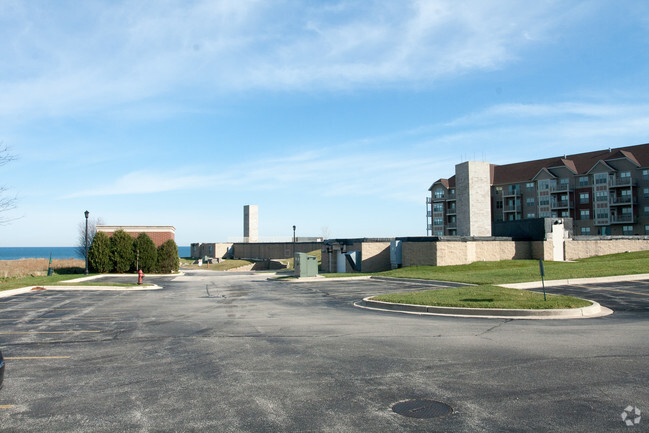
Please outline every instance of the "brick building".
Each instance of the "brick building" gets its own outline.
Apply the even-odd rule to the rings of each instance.
[[[477,189],[483,194],[485,184],[489,184],[488,201],[482,206],[472,206],[482,211],[482,219],[493,222],[540,218],[572,218],[574,235],[649,235],[649,143],[635,146],[616,148],[503,165],[489,164],[486,172],[481,165],[478,170],[470,168],[471,175],[466,175],[463,164],[456,166],[456,175],[446,179],[438,179],[429,189],[431,195],[427,199],[427,234],[437,236],[448,236],[461,235],[458,224],[469,217],[460,199],[467,191]],[[488,164],[471,162],[466,164]]]
[[[142,232],[146,233],[153,241],[157,248],[165,242],[170,239],[175,241],[175,227],[171,226],[117,226],[97,225],[97,232],[105,232],[110,238],[117,230],[123,230],[134,238],[135,238]]]

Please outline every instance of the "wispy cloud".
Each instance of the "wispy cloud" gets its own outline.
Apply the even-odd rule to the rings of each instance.
[[[316,91],[391,84],[430,85],[441,77],[500,67],[516,58],[520,49],[542,38],[566,13],[564,5],[546,2],[530,5],[511,0],[498,3],[413,0],[409,1],[337,2],[324,6],[292,0],[269,2],[238,0],[204,1],[171,1],[157,4],[153,9],[145,2],[96,3],[63,2],[46,11],[41,3],[13,3],[0,10],[0,20],[9,24],[0,31],[3,42],[0,53],[6,65],[0,73],[0,115],[84,113],[116,105],[142,102],[179,92],[186,97],[196,91],[200,95],[255,89]]]

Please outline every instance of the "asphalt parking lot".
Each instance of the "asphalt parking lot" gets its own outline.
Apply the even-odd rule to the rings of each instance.
[[[645,420],[628,428],[620,416],[629,405],[649,412],[649,347],[647,343],[649,282],[616,283],[614,287],[587,286],[547,289],[553,293],[574,291],[616,310],[615,314],[597,319],[540,321],[419,316],[357,309],[352,302],[373,294],[422,288],[417,284],[368,280],[294,283],[266,281],[267,275],[198,272],[174,278],[147,277],[147,281],[162,285],[162,290],[137,292],[41,291],[0,299],[0,348],[8,361],[4,387],[0,394],[0,425],[3,431],[301,431],[361,432],[454,431],[642,431]],[[454,411],[443,418],[419,419],[396,414],[391,406],[408,399],[436,400],[448,404]]]

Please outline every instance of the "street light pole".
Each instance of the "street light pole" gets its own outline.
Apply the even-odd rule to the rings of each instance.
[[[296,230],[296,226],[294,225],[292,226],[293,230],[293,256],[295,261],[295,252],[296,247],[295,242],[296,244],[296,238],[295,234]]]
[[[88,264],[88,221],[89,211],[86,210],[84,213],[85,217],[85,269],[85,275],[89,275]]]

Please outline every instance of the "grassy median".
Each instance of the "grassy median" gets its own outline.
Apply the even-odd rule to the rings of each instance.
[[[445,266],[424,266],[403,268],[371,274],[328,274],[327,277],[344,276],[373,275],[391,277],[460,282],[472,284],[499,284],[535,281],[540,281],[539,260],[509,260],[494,262],[477,262],[467,265]],[[556,262],[548,261],[544,262],[546,280],[584,278],[649,273],[649,250],[639,252],[623,253],[582,259],[572,262]]]
[[[592,304],[588,301],[574,297],[555,295],[547,295],[546,302],[542,293],[485,285],[471,286],[391,294],[375,296],[373,300],[396,303],[450,307],[477,308],[522,309],[565,309],[586,307]]]

